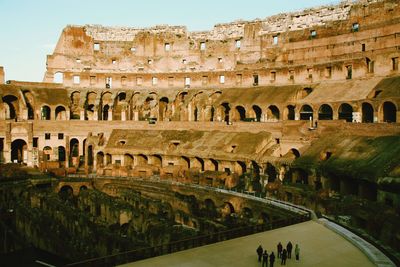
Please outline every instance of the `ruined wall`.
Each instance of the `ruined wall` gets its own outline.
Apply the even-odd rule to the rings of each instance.
[[[393,0],[346,2],[337,5],[314,8],[292,13],[281,14],[266,18],[252,21],[240,21],[224,24],[217,24],[211,31],[197,32],[189,32],[185,27],[164,25],[142,29],[123,27],[106,27],[98,25],[68,26],[64,29],[54,53],[48,56],[45,81],[51,82],[55,80],[65,85],[77,87],[145,88],[150,87],[156,90],[160,88],[232,87],[253,86],[275,84],[293,84],[388,75],[398,72],[398,62],[400,41],[398,32],[400,13],[399,4]]]

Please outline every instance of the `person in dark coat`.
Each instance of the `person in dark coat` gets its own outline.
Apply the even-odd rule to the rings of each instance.
[[[280,241],[277,246],[277,257],[280,258],[281,256],[283,246],[282,245]]]
[[[273,267],[275,259],[275,257],[274,252],[271,252],[271,254],[269,256],[270,267]]]
[[[287,254],[287,250],[285,249],[283,249],[281,257],[281,265],[286,265]]]
[[[261,262],[263,251],[263,249],[261,245],[260,244],[256,251],[258,255],[258,261]]]
[[[287,251],[287,258],[290,259],[291,257],[292,250],[293,246],[291,242],[289,241],[286,247]]]
[[[264,253],[262,255],[262,267],[264,267],[265,264],[265,267],[268,267],[268,254],[266,250],[264,250]]]

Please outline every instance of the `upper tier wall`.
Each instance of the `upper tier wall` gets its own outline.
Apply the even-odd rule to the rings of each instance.
[[[53,54],[47,57],[47,70],[44,81],[51,82],[56,79],[66,85],[103,87],[113,84],[117,87],[127,86],[154,85],[161,87],[193,85],[198,86],[235,86],[257,84],[266,85],[271,83],[286,84],[324,81],[328,79],[339,80],[349,78],[349,70],[354,77],[362,77],[374,75],[383,76],[397,72],[396,60],[399,56],[400,38],[400,6],[397,0],[374,0],[370,1],[345,2],[335,6],[327,6],[250,21],[239,21],[231,23],[215,25],[212,30],[201,32],[189,32],[184,26],[159,26],[143,29],[89,25],[83,26],[68,26],[64,29]],[[259,81],[254,81],[253,74],[259,75]]]

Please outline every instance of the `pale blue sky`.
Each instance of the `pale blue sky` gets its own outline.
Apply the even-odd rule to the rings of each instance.
[[[338,0],[198,0],[79,0],[0,0],[0,66],[4,66],[7,80],[42,81],[45,70],[46,55],[51,54],[62,30],[68,24],[98,24],[114,26],[148,27],[161,24],[178,25],[186,25],[189,31],[198,30],[208,30],[218,23],[230,22],[238,19],[249,20],[265,17],[283,12],[295,11],[310,7],[328,4],[337,3]]]

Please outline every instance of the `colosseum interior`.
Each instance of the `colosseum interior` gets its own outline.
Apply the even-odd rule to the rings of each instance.
[[[157,221],[156,215],[195,230],[220,229],[221,219],[211,223],[207,216],[223,217],[236,212],[248,223],[260,223],[289,216],[287,212],[237,198],[228,202],[210,188],[233,190],[301,205],[367,235],[399,258],[400,244],[399,218],[400,205],[400,3],[396,0],[360,0],[272,16],[264,19],[218,24],[208,31],[192,33],[183,26],[157,26],[143,29],[94,25],[68,25],[63,29],[53,53],[48,56],[43,82],[5,81],[4,69],[0,67],[0,160],[3,166],[17,164],[35,175],[50,176],[52,190],[68,191],[74,195],[77,210],[103,215],[102,220],[128,232],[139,233],[139,219],[135,212],[122,212],[125,200],[142,213],[141,220]],[[67,222],[70,215],[59,218],[53,209],[64,210],[56,200],[41,191],[47,184],[34,181],[12,190],[5,185],[0,188],[3,205],[22,198],[29,206],[20,204],[24,215],[17,214],[17,228],[26,230],[25,237],[40,240],[37,228],[28,221],[40,221],[30,209],[42,209],[51,218],[66,221],[64,229],[77,230]],[[133,246],[116,246],[111,248],[105,245],[95,253],[67,255],[74,260],[110,254]],[[147,244],[156,245],[174,238],[154,235],[145,237]],[[55,253],[63,249],[44,242],[43,248]],[[114,204],[106,198],[119,196]],[[96,199],[104,199],[100,206],[96,204]],[[174,188],[174,183],[188,187]],[[194,196],[198,212],[192,205]],[[25,193],[27,187],[36,192]],[[81,232],[90,231],[81,226]]]

